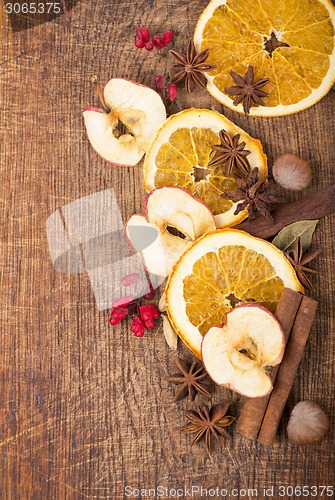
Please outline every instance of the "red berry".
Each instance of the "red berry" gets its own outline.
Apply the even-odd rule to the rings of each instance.
[[[151,319],[149,320],[148,320],[144,322],[145,326],[146,329],[150,329],[154,328],[155,324],[154,326],[154,321],[155,320]]]
[[[134,304],[133,312],[135,315],[139,315],[140,313],[139,305],[137,301]]]
[[[143,40],[139,38],[140,39],[136,39],[134,43],[134,44],[137,48],[141,48],[140,49],[144,47],[144,42]]]
[[[145,293],[143,297],[147,300],[152,300],[154,295],[154,290],[150,282],[149,284],[146,288]]]
[[[138,279],[139,278],[138,274],[134,273],[132,273],[122,277],[122,284],[125,286],[130,286],[135,283]]]
[[[156,307],[152,304],[147,304],[146,306],[142,306],[146,308],[145,312],[146,311],[149,315],[150,314],[153,319],[157,319],[160,315],[160,313]]]
[[[133,332],[136,337],[142,337],[144,336],[145,326],[143,322],[139,316],[135,316],[133,319],[131,327],[131,331]]]
[[[148,28],[141,28],[141,27],[136,29],[136,35],[139,39],[143,40],[144,43],[148,42],[150,37]]]
[[[112,307],[115,308],[123,307],[127,307],[133,302],[133,298],[130,296],[125,296],[123,297],[122,297],[113,301],[112,303]]]
[[[161,49],[163,46],[162,38],[158,35],[154,35],[152,38],[152,42],[154,46],[158,49]]]
[[[173,32],[169,30],[168,30],[166,31],[165,31],[162,37],[162,42],[163,46],[165,46],[169,44],[172,40],[173,34]]]
[[[170,84],[168,88],[168,95],[170,100],[172,101],[176,99],[178,92],[177,86],[174,84]]]
[[[142,33],[144,28],[137,28],[136,30],[136,34],[137,38],[142,39]]]
[[[152,42],[150,41],[149,41],[145,43],[145,46],[146,50],[150,51],[153,50],[154,46]]]
[[[147,305],[140,306],[140,314],[141,318],[145,323],[149,321],[153,321],[161,315],[155,306],[151,304],[147,304]]]
[[[120,308],[117,308],[113,309],[111,315],[109,319],[109,323],[113,326],[117,325],[118,324],[128,315],[128,309],[119,307]]]
[[[162,91],[163,89],[163,79],[162,75],[159,75],[155,77],[156,87],[157,91]]]

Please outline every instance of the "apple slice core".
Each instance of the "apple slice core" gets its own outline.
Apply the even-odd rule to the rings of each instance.
[[[283,331],[277,319],[263,307],[256,304],[246,303],[235,307],[226,317],[226,322],[222,328],[212,327],[203,338],[202,345],[202,357],[204,365],[209,375],[218,385],[225,386],[241,394],[251,397],[261,397],[272,391],[272,383],[264,368],[280,364],[284,351],[285,343]]]
[[[108,161],[112,161],[116,164],[127,165],[136,165],[141,159],[145,152],[141,146],[131,134],[124,134],[117,138],[114,134],[114,130],[118,123],[118,119],[113,115],[104,113],[102,110],[85,110],[83,114],[88,136],[92,146],[98,154]]]
[[[110,163],[128,166],[134,166],[139,162],[147,150],[157,131],[166,119],[166,112],[164,104],[160,96],[153,89],[125,79],[116,78],[109,81],[103,90],[103,97],[106,105],[111,111],[107,113],[97,108],[88,108],[83,112],[84,120],[89,140],[92,146],[98,154]],[[130,132],[117,137],[115,130],[120,120]]]
[[[145,209],[147,218],[141,215],[135,215],[130,218],[127,224],[127,235],[131,244],[140,255],[142,261],[149,272],[165,277],[170,274],[174,265],[180,257],[193,243],[199,237],[207,232],[215,229],[215,222],[212,214],[205,204],[194,197],[186,190],[175,187],[164,187],[156,189],[149,194],[145,201]],[[144,229],[149,226],[157,229],[157,238],[146,245],[132,236],[135,226],[140,237],[142,228]],[[177,236],[169,232],[169,226],[177,229],[184,237]]]

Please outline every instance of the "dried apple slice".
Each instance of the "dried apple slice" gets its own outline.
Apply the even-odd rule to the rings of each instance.
[[[164,187],[153,190],[145,199],[145,215],[134,215],[128,221],[126,230],[129,241],[139,254],[143,263],[149,272],[165,277],[171,273],[173,266],[184,252],[198,238],[207,232],[215,229],[214,217],[208,207],[185,190],[177,187]]]
[[[84,110],[83,114],[88,137],[92,146],[99,155],[110,163],[127,166],[134,166],[139,162],[147,150],[154,136],[167,117],[164,104],[160,96],[152,89],[135,82],[124,79],[115,78],[110,80],[104,88],[99,93],[104,109],[90,107]],[[120,121],[128,129],[129,133],[120,134],[117,130]]]
[[[284,353],[285,343],[283,331],[279,322],[268,310],[257,304],[246,303],[237,307],[227,314],[225,324],[222,328],[212,327],[203,338],[202,345],[202,360],[209,375],[218,385],[227,387],[243,395],[250,397],[259,397],[267,395],[272,389],[272,384],[265,368],[277,365],[281,362]]]

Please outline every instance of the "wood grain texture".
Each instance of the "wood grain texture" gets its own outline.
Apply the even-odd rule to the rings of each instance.
[[[47,499],[123,499],[125,485],[144,488],[193,486],[232,488],[258,488],[261,496],[262,486],[329,484],[334,482],[333,429],[321,443],[310,448],[299,449],[288,444],[284,426],[290,410],[300,400],[307,399],[317,402],[329,416],[332,430],[335,422],[334,393],[335,326],[334,321],[334,215],[320,220],[313,242],[324,250],[314,263],[321,273],[314,280],[319,311],[285,411],[277,443],[270,449],[246,440],[236,433],[221,451],[217,448],[209,458],[200,444],[190,448],[190,439],[177,430],[185,421],[182,410],[195,407],[188,400],[173,404],[173,388],[163,378],[174,370],[174,354],[168,350],[160,328],[147,334],[143,340],[132,337],[127,321],[117,328],[108,327],[108,312],[98,312],[87,276],[56,273],[52,268],[45,231],[46,218],[57,208],[80,197],[111,187],[116,193],[124,220],[141,209],[143,196],[141,168],[112,168],[96,155],[86,139],[81,112],[84,107],[98,101],[89,80],[95,73],[103,83],[112,76],[130,78],[152,86],[155,75],[166,70],[165,53],[135,50],[133,33],[136,27],[147,24],[153,31],[171,28],[175,35],[174,48],[183,48],[206,1],[154,0],[136,2],[124,0],[86,2],[82,0],[59,18],[31,29],[13,32],[9,20],[4,19],[1,66],[1,263],[0,436],[0,496],[6,500]],[[202,90],[187,96],[180,91],[181,106],[215,107],[263,143],[270,165],[279,154],[286,152],[301,154],[313,167],[313,189],[334,183],[335,150],[333,145],[335,93],[331,92],[313,108],[292,116],[269,119],[252,118],[224,109]],[[236,413],[242,400],[228,390],[216,388],[212,403],[232,398],[232,411]],[[181,354],[190,357],[186,349],[181,347]]]

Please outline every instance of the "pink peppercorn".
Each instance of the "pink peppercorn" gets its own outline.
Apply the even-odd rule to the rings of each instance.
[[[157,91],[162,91],[163,89],[163,79],[162,75],[159,75],[155,77],[155,79],[156,87]]]
[[[141,27],[136,29],[136,34],[137,38],[141,39],[145,43],[149,41],[149,38],[150,36],[148,28],[141,28]]]
[[[146,50],[150,51],[153,50],[154,46],[152,42],[151,41],[147,41],[149,42],[146,42],[144,46],[145,46]]]
[[[140,306],[140,316],[141,318],[144,322],[146,328],[149,329],[153,328],[154,326],[155,319],[159,317],[161,315],[160,314],[156,307],[151,304],[146,305]]]
[[[112,303],[112,307],[115,308],[124,307],[128,307],[133,300],[134,299],[130,296],[125,296],[123,297],[122,297],[113,301]]]
[[[109,323],[113,326],[114,326],[120,323],[128,314],[128,310],[127,308],[123,308],[120,307],[113,309],[111,315],[109,319]]]
[[[165,31],[162,37],[162,45],[165,46],[169,44],[172,40],[173,36],[173,32],[170,30],[166,30],[168,31]]]
[[[136,39],[134,43],[134,44],[136,47],[142,49],[140,48],[144,48],[144,41],[141,39]]]
[[[158,310],[155,306],[151,304],[148,304],[140,307],[141,315],[142,319],[144,320],[146,319],[142,316],[142,312],[143,310],[143,315],[147,315],[149,317],[153,319],[157,319],[160,315],[160,313]]]
[[[176,99],[178,92],[177,86],[174,84],[170,84],[168,88],[168,95],[170,100],[172,101]]]
[[[150,329],[154,328],[155,324],[153,319],[148,319],[150,320],[144,321],[144,324],[146,329]]]
[[[142,337],[144,336],[145,326],[143,322],[140,317],[141,316],[135,316],[133,319],[131,327],[131,331],[133,332],[136,337]]]
[[[123,276],[121,281],[124,286],[130,286],[135,283],[138,279],[139,277],[137,273],[130,273],[130,274]]]
[[[154,46],[158,49],[161,49],[163,46],[162,38],[158,35],[154,35],[152,38],[152,42]]]

